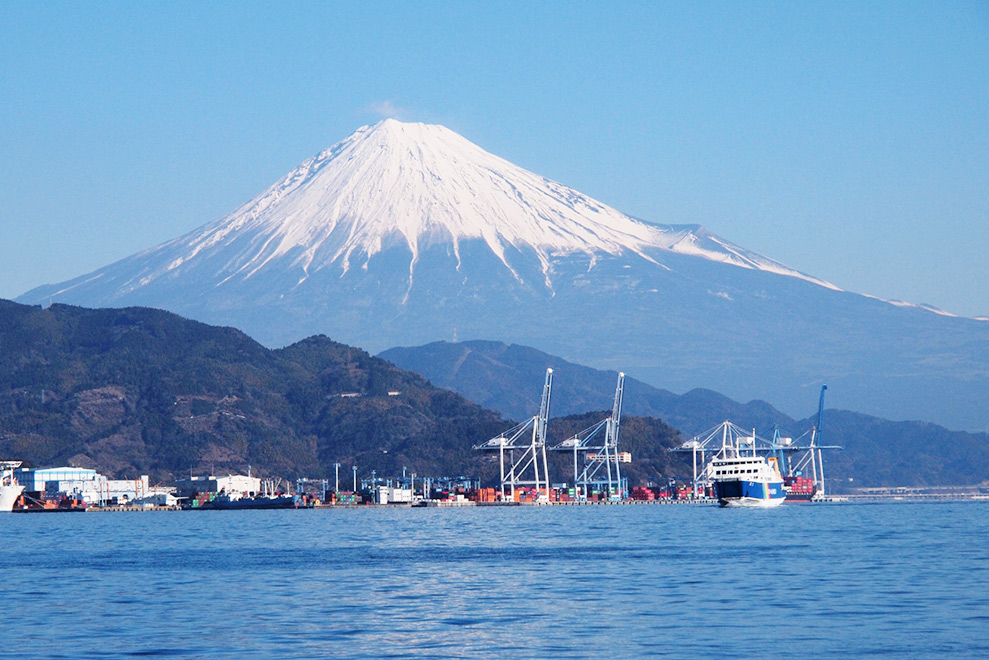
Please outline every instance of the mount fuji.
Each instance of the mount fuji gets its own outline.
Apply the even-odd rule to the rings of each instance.
[[[852,293],[726,241],[697,226],[654,224],[635,219],[572,189],[511,164],[441,126],[388,121],[365,127],[309,160],[235,211],[183,236],[67,282],[39,287],[18,298],[19,303],[158,307],[213,324],[235,325],[268,345],[283,345],[318,332],[371,351],[461,337],[527,344],[595,367],[621,369],[667,389],[710,388],[740,399],[763,398],[791,412],[813,407],[820,384],[829,383],[829,403],[891,418],[924,419],[956,428],[989,429],[989,323]]]

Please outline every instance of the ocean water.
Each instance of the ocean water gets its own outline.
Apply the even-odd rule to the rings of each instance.
[[[0,659],[125,658],[144,656],[217,659],[434,657],[793,658],[989,658],[989,505],[980,502],[792,505],[770,510],[726,510],[704,506],[635,506],[116,513],[0,516]]]

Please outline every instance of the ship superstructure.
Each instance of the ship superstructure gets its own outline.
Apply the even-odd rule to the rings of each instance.
[[[11,512],[15,502],[24,490],[24,486],[18,483],[14,475],[14,470],[21,466],[21,461],[0,461],[0,513],[5,512]]]

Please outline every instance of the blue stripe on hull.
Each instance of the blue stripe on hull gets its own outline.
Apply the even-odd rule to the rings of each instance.
[[[719,481],[715,482],[716,495],[719,500],[728,500],[744,498],[759,499],[782,499],[786,497],[782,482],[774,482],[766,483],[755,481],[738,480],[740,481]]]

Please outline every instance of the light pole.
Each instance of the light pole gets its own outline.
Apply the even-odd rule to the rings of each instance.
[[[353,490],[355,494],[357,491],[357,467],[355,464],[353,467]]]
[[[341,464],[337,462],[338,463],[334,463],[335,473],[335,491],[333,492],[339,493],[339,469],[341,466]]]

